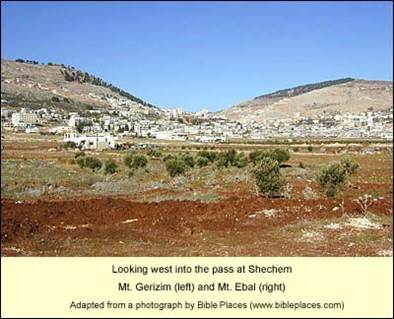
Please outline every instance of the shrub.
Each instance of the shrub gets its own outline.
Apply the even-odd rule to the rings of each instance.
[[[274,149],[276,150],[268,151],[255,151],[250,153],[249,156],[249,160],[255,165],[260,161],[265,158],[270,158],[277,161],[280,164],[289,160],[290,158],[290,154],[287,150],[279,149]]]
[[[93,171],[99,170],[102,166],[102,162],[97,158],[93,157],[79,157],[83,159],[84,159],[84,166],[89,168]]]
[[[225,152],[219,154],[217,158],[217,165],[219,168],[232,166],[236,166],[237,156],[237,151],[233,149],[232,149]]]
[[[202,167],[208,166],[210,162],[208,158],[206,157],[198,157],[196,161],[197,166]]]
[[[142,168],[146,166],[147,164],[147,160],[145,156],[143,155],[134,155],[133,160],[131,166],[131,168],[137,169],[138,168]]]
[[[210,162],[214,162],[215,161],[217,157],[217,153],[212,151],[202,150],[204,151],[200,151],[196,154],[200,157],[208,159]]]
[[[77,163],[80,168],[84,168],[85,166],[85,158],[83,157],[77,157],[79,158],[75,159],[76,165]]]
[[[256,162],[258,157],[261,152],[262,151],[254,151],[250,152],[248,157],[250,162],[252,162],[254,165]]]
[[[286,183],[285,179],[280,172],[279,163],[275,159],[265,157],[258,162],[253,170],[253,172],[259,192],[268,197],[272,197],[279,196],[283,188]]]
[[[350,175],[354,174],[359,168],[359,164],[356,162],[350,157],[345,157],[341,159],[340,163],[345,170]]]
[[[242,168],[247,166],[248,162],[248,160],[244,153],[241,153],[237,154],[235,161],[233,165],[239,168]]]
[[[132,166],[133,161],[134,157],[135,154],[131,152],[132,153],[130,153],[124,157],[124,163],[127,167],[131,168]]]
[[[289,160],[290,158],[290,152],[289,154],[288,150],[278,149],[276,149],[271,152],[271,157],[276,160],[277,160],[279,164],[280,164]]]
[[[343,189],[347,181],[348,173],[346,169],[339,163],[334,163],[325,168],[318,174],[317,179],[321,189],[324,191],[327,197],[334,197],[339,191]]]
[[[180,158],[182,160],[186,163],[185,164],[191,168],[193,168],[195,164],[194,159],[191,155],[186,153],[187,154],[182,154]]]
[[[71,148],[73,149],[77,148],[77,147],[76,143],[71,141],[68,141],[64,143],[63,148],[67,150],[67,149]]]
[[[311,152],[313,151],[313,148],[310,144],[307,148],[308,151]]]
[[[219,154],[219,156],[217,158],[216,166],[219,168],[228,167],[228,164],[224,156],[222,155],[224,154]]]
[[[162,154],[159,150],[150,149],[147,154],[149,156],[152,158],[159,158],[163,155]]]
[[[166,155],[163,159],[164,163],[165,162],[172,159],[176,159],[177,157],[171,154]]]
[[[80,151],[76,153],[74,157],[76,160],[78,157],[82,157],[85,156],[85,153],[82,151]]]
[[[116,173],[118,167],[116,163],[111,159],[109,159],[105,162],[104,167],[104,172],[107,176],[107,174],[112,174]]]
[[[178,176],[176,175],[181,175],[185,173],[187,169],[187,165],[186,164],[183,160],[176,158],[172,159],[168,159],[166,162],[166,167],[167,171],[171,177]]]

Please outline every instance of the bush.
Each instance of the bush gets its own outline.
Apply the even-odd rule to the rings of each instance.
[[[150,149],[147,154],[149,156],[152,158],[159,158],[163,155],[162,154],[159,150]]]
[[[208,158],[206,157],[198,157],[196,161],[197,166],[202,167],[208,166],[210,162]]]
[[[208,159],[210,162],[214,162],[215,161],[217,157],[217,153],[212,151],[202,150],[204,151],[199,151],[197,154],[199,157]]]
[[[256,164],[257,160],[259,157],[262,151],[254,151],[250,152],[248,157],[250,162],[253,162],[251,163]]]
[[[187,165],[186,164],[183,160],[176,158],[172,159],[168,159],[166,162],[166,167],[167,171],[171,177],[178,176],[176,175],[181,175],[185,173],[187,169]]]
[[[68,141],[64,143],[63,148],[67,150],[67,149],[71,148],[72,149],[78,148],[77,147],[76,143],[71,141]]]
[[[308,151],[311,152],[313,151],[313,148],[310,144],[307,148]]]
[[[236,166],[237,158],[237,154],[236,150],[232,149],[225,152],[219,154],[217,158],[217,165],[219,168],[232,166]]]
[[[74,157],[76,159],[80,157],[86,156],[84,155],[86,154],[82,151],[78,152],[77,152]]]
[[[133,161],[135,153],[134,155],[134,153],[130,153],[124,157],[124,163],[127,167],[131,168],[132,166]]]
[[[249,160],[255,165],[260,161],[265,158],[270,158],[277,161],[280,164],[289,160],[290,158],[290,154],[287,150],[279,149],[274,149],[276,150],[268,151],[255,151],[250,153],[249,156]]]
[[[278,161],[274,160],[275,159],[265,157],[258,162],[253,170],[253,172],[259,192],[268,197],[274,197],[279,196],[283,188],[286,183],[286,179],[281,175]]]
[[[237,155],[234,163],[234,167],[235,166],[239,168],[242,168],[247,166],[248,162],[248,160],[244,153],[240,153],[238,154]]]
[[[325,168],[318,174],[317,179],[321,189],[324,191],[327,197],[334,197],[339,191],[343,189],[347,181],[348,173],[346,169],[339,163],[334,163]]]
[[[164,162],[168,162],[167,161],[172,159],[176,159],[177,157],[171,154],[166,155],[163,159]]]
[[[106,161],[104,165],[104,172],[107,176],[107,174],[112,174],[116,173],[118,166],[112,159],[110,159]]]
[[[97,158],[93,157],[79,157],[85,161],[84,166],[89,168],[93,171],[99,170],[102,166],[102,162]]]
[[[135,155],[133,158],[132,165],[131,163],[131,168],[137,169],[138,168],[142,168],[146,166],[147,164],[147,160],[145,156],[143,155]]]
[[[356,162],[350,157],[345,157],[341,159],[340,163],[345,170],[350,175],[354,174],[359,168],[359,164]]]
[[[79,158],[75,159],[76,165],[77,163],[80,168],[84,168],[85,166],[85,158],[83,157],[77,157]]]
[[[182,160],[186,163],[185,164],[191,168],[193,168],[195,164],[194,159],[190,154],[184,153],[186,154],[182,154],[180,158]]]
[[[290,158],[290,152],[289,154],[288,150],[278,149],[276,149],[271,152],[271,154],[272,158],[278,161],[279,165],[280,164],[289,160]]]

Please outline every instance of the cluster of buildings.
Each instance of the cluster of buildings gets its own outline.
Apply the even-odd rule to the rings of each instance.
[[[300,116],[294,119],[284,120],[268,120],[260,122],[250,121],[246,123],[220,118],[206,110],[194,113],[184,111],[180,108],[160,110],[156,109],[146,112],[137,112],[127,107],[123,108],[119,106],[109,111],[89,110],[82,115],[76,112],[70,112],[66,114],[60,114],[53,110],[46,108],[35,110],[22,109],[18,111],[1,107],[2,128],[20,132],[33,133],[40,132],[64,135],[64,141],[73,142],[84,148],[115,148],[119,145],[118,138],[127,136],[153,138],[163,140],[219,143],[238,139],[261,140],[275,138],[286,138],[290,139],[305,138],[376,138],[393,140],[393,108],[383,111],[372,111],[356,114],[347,113],[341,114],[327,114],[313,118]]]
[[[318,138],[322,139],[337,138],[355,138],[359,139],[366,138],[375,138],[380,139],[393,140],[393,108],[382,111],[371,111],[360,113],[326,114],[314,118],[306,117],[300,117],[294,120],[285,120],[265,121],[258,123],[251,122],[247,126],[251,133],[250,139],[285,138]]]

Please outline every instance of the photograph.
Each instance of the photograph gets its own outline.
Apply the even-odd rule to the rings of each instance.
[[[393,3],[389,1],[322,2],[318,1],[43,1],[1,1],[1,257],[393,257]]]

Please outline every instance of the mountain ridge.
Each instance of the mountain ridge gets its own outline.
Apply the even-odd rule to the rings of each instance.
[[[70,66],[52,63],[42,64],[36,61],[18,59],[14,61],[1,59],[1,96],[9,105],[23,107],[28,106],[32,108],[53,107],[68,112],[75,111],[83,113],[95,108],[108,111],[124,107],[136,112],[158,116],[163,115],[164,109],[149,103],[109,83],[98,77]],[[256,121],[288,119],[300,116],[315,117],[323,113],[348,112],[357,113],[372,109],[379,110],[392,108],[393,86],[393,81],[366,80],[347,77],[338,79],[305,84],[264,94],[222,110],[212,113],[214,117],[219,116],[230,120],[243,121]]]
[[[392,107],[393,89],[393,81],[368,80],[349,78],[342,78],[340,79],[332,80],[297,86],[292,88],[284,89],[261,95],[233,106],[217,112],[217,115],[229,119],[236,119],[240,121],[256,121],[289,119],[300,116],[315,117],[324,113],[343,113],[348,112],[355,113],[364,112],[368,110],[384,110]]]
[[[161,112],[160,108],[141,99],[105,81],[98,77],[77,69],[74,67],[61,64],[52,63],[42,64],[36,61],[18,59],[15,61],[1,59],[1,92],[2,100],[7,100],[10,105],[19,106],[29,105],[33,108],[38,108],[44,106],[57,108],[61,110],[76,111],[84,111],[95,108],[110,110],[115,108],[120,105],[128,104],[137,111],[146,112],[150,111],[155,112]]]

